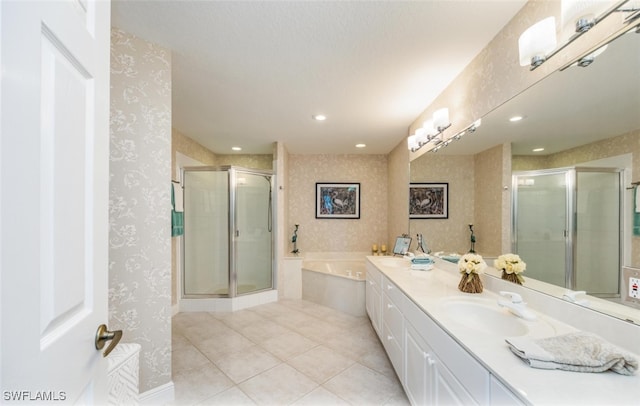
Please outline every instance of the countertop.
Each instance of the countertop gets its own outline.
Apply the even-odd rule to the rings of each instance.
[[[555,370],[545,370],[529,367],[510,351],[502,336],[468,327],[452,319],[448,314],[443,304],[455,297],[464,298],[486,299],[487,303],[496,303],[501,296],[485,288],[481,294],[463,293],[456,288],[461,277],[440,259],[434,258],[436,264],[432,271],[421,271],[411,270],[407,267],[387,266],[384,259],[391,257],[366,256],[368,260],[402,291],[492,374],[526,403],[540,405],[640,405],[640,371],[633,376],[625,376],[613,372],[593,373],[583,373]],[[532,325],[531,331],[534,336],[558,335],[578,330],[572,325],[559,321],[550,314],[542,314],[530,307],[538,316],[538,321],[529,322],[514,316],[514,323],[541,323],[541,328]],[[523,296],[525,303],[527,298]]]

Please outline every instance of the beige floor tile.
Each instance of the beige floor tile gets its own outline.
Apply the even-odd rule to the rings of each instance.
[[[263,348],[280,359],[284,361],[301,354],[317,346],[318,343],[295,332],[290,332],[267,339],[261,342],[259,346]]]
[[[366,353],[358,358],[357,361],[361,364],[381,373],[386,376],[391,377],[395,377],[395,372],[391,363],[384,349],[381,344],[376,346],[372,345]]]
[[[319,387],[303,397],[299,400],[292,404],[298,406],[338,406],[349,405],[349,403],[327,390],[322,387]]]
[[[182,334],[195,345],[200,343],[213,337],[223,336],[233,330],[231,329],[223,323],[211,317],[209,321],[187,327],[182,332]]]
[[[183,313],[179,313],[172,317],[172,327],[177,329],[181,331],[188,327],[196,325],[205,324],[213,319],[207,312],[185,312]]]
[[[172,370],[174,373],[201,367],[211,363],[197,348],[191,345],[189,345],[182,348],[172,351]]]
[[[262,320],[242,328],[238,331],[247,338],[255,343],[260,343],[266,340],[291,332],[291,330],[270,320]]]
[[[273,302],[275,303],[270,303],[250,308],[250,310],[266,318],[271,318],[276,317],[280,315],[286,315],[290,312],[290,308],[278,302]]]
[[[227,334],[213,337],[199,343],[198,348],[207,358],[215,363],[217,361],[228,354],[240,352],[255,345],[253,342],[246,338],[236,331],[229,331]]]
[[[186,370],[183,371],[173,372],[173,379],[175,391],[175,405],[188,405],[195,404],[233,387],[233,382],[211,363],[209,363],[199,368]]]
[[[177,332],[173,332],[172,335],[172,351],[174,351],[192,346],[191,342],[185,337],[181,334]]]
[[[255,345],[237,352],[226,354],[215,361],[215,365],[221,370],[232,380],[237,384],[278,365],[281,361],[263,349]]]
[[[400,390],[396,381],[360,364],[356,363],[324,384],[323,387],[345,400],[355,405],[383,405],[393,397],[397,396]]]
[[[258,404],[271,405],[281,405],[290,404],[296,401],[319,386],[310,379],[287,364],[281,364],[276,367],[260,374],[244,382],[239,385],[240,389]]]
[[[253,311],[245,309],[234,312],[230,312],[218,313],[219,314],[212,313],[212,316],[221,321],[231,328],[235,330],[240,330],[241,328],[249,326],[260,321],[266,320],[264,319],[266,318]]]
[[[257,404],[254,402],[236,386],[231,388],[197,404],[200,405],[210,405],[231,406],[236,406],[253,405]]]
[[[320,385],[346,369],[355,363],[355,361],[339,353],[324,346],[318,346],[294,358],[290,359],[287,363],[306,375]]]

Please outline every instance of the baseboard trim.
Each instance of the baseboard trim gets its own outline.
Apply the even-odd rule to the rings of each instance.
[[[175,397],[174,386],[173,380],[167,383],[149,390],[139,395],[139,403],[142,405],[154,405],[165,404],[174,401]]]

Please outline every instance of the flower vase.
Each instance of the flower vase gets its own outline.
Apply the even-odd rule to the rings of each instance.
[[[501,279],[505,280],[521,285],[523,284],[522,278],[517,274],[516,273],[512,273],[510,274],[503,270]]]
[[[480,278],[478,274],[474,273],[466,274],[468,273],[462,273],[461,279],[458,288],[461,291],[467,293],[483,293],[483,286]]]

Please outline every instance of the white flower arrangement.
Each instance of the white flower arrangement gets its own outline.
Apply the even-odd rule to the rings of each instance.
[[[481,255],[471,253],[467,253],[461,257],[458,263],[458,266],[460,273],[472,274],[478,274],[482,273],[487,266]]]
[[[526,270],[526,264],[517,254],[508,254],[504,254],[498,257],[494,262],[494,267],[499,270],[503,271],[503,279],[505,275],[515,275],[515,278],[520,285],[525,281],[521,274]],[[513,276],[505,278],[512,280]]]
[[[487,265],[480,255],[473,253],[467,253],[461,257],[458,263],[458,268],[462,276],[458,288],[460,291],[468,293],[481,293],[483,290],[482,282],[479,276],[479,274],[483,272]]]

